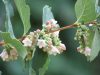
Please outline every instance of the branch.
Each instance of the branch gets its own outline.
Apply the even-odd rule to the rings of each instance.
[[[56,30],[53,30],[49,32],[46,32],[46,34],[52,33],[57,31],[61,31],[67,29],[74,28],[78,26],[78,24],[71,24],[73,25],[68,25],[64,27],[60,28]],[[98,23],[96,21],[92,21],[83,25],[87,25],[92,24],[94,25]]]
[[[63,30],[73,28],[77,27],[77,24],[71,24],[73,25],[68,25],[64,27],[60,28],[56,30],[53,30],[49,32],[46,32],[46,34],[53,33],[54,32]]]
[[[53,30],[49,32],[46,32],[46,34],[53,33],[54,32],[63,30],[67,29],[74,28],[78,26],[78,24],[70,24],[72,25],[68,25],[63,27],[56,30]],[[91,21],[93,22],[90,22],[84,25],[94,24],[94,25],[98,23],[95,21]],[[0,46],[2,46],[6,43],[2,41],[1,41],[0,44]],[[18,40],[20,41],[24,40],[22,39],[26,37],[24,35],[23,37]]]

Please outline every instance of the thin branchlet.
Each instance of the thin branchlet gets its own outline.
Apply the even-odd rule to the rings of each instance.
[[[53,31],[46,32],[46,34],[53,33],[53,32],[65,30],[66,29],[75,28],[80,24],[75,23],[75,24],[68,25],[63,27],[56,30],[51,30]],[[84,24],[87,25],[91,24],[96,25],[98,23],[95,21],[94,21]],[[4,41],[0,41],[0,46],[2,46],[6,43]],[[19,41],[22,41],[23,37],[24,38],[26,37],[24,36],[20,38]]]

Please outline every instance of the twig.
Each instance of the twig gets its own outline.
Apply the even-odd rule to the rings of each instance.
[[[46,34],[52,33],[57,31],[61,31],[67,29],[74,28],[78,26],[78,24],[71,24],[73,25],[68,25],[63,27],[56,30],[53,30],[49,32],[46,32]],[[87,25],[92,24],[94,25],[98,23],[96,21],[92,21],[83,25]]]
[[[78,24],[71,24],[73,25],[68,25],[63,27],[56,30],[53,30],[49,32],[46,32],[46,34],[52,33],[58,31],[64,30],[67,29],[74,28],[78,26]],[[90,22],[84,25],[94,24],[95,26],[96,22],[97,21],[94,21]],[[0,46],[2,46],[6,43],[2,41],[1,41],[0,44]],[[24,35],[23,37],[18,40],[20,41],[24,40],[22,39],[26,37]]]
[[[60,28],[56,30],[53,30],[49,32],[46,32],[46,34],[53,33],[54,32],[63,30],[73,28],[77,27],[77,24],[71,24],[73,25],[68,25],[64,27]]]

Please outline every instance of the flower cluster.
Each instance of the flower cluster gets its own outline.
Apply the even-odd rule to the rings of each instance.
[[[77,47],[78,52],[79,52],[85,55],[86,56],[90,56],[91,48],[89,48],[88,43],[89,32],[88,34],[89,30],[89,28],[85,25],[80,25],[77,30],[75,40],[78,40],[80,45],[81,46]]]
[[[59,54],[63,52],[63,50],[66,50],[66,48],[64,44],[62,44],[59,38],[59,31],[58,31],[51,33],[47,34],[46,32],[50,32],[51,31],[59,28],[59,25],[56,23],[58,22],[53,19],[52,19],[50,20],[45,24],[43,25],[43,29],[41,30],[37,30],[33,32],[32,32],[28,35],[26,36],[22,42],[23,43],[25,47],[30,47],[31,48],[32,46],[32,49],[34,45],[34,47],[38,47],[37,46],[45,52],[46,52],[50,55],[54,55]]]
[[[59,28],[59,24],[58,26],[57,21],[54,20],[56,19],[52,19],[48,21],[47,20],[46,24],[43,25],[43,29],[45,32],[49,32],[53,30],[55,30]],[[54,34],[59,35],[59,31],[55,32]],[[56,34],[56,33],[57,33],[58,34]]]
[[[59,27],[60,26],[56,23],[58,22],[53,19],[49,20],[44,26],[43,24],[43,30],[41,30],[45,33],[39,34],[42,36],[38,39],[37,46],[39,46],[39,48],[43,48],[43,51],[48,53],[50,55],[56,55],[62,53],[65,49],[66,51],[66,48],[64,44],[62,44],[59,38],[59,31],[54,32],[46,34],[45,32],[49,32],[53,30],[57,30]]]
[[[36,31],[32,32],[31,32],[23,38],[21,42],[22,42],[23,46],[25,46],[25,47],[27,50],[27,54],[25,59],[28,60],[32,59],[32,55],[34,55],[33,53],[35,52],[36,48],[37,47],[38,47],[44,51],[45,52],[49,54],[50,55],[56,55],[62,53],[65,49],[66,51],[66,48],[64,44],[60,42],[62,41],[60,40],[59,35],[59,31],[54,32],[50,33],[46,33],[51,31],[53,30],[57,30],[59,27],[60,26],[56,23],[58,22],[53,19],[52,19],[50,20],[45,24],[43,25],[43,29],[41,30],[37,29]],[[13,47],[11,45],[7,45],[6,47],[5,45],[5,48],[0,55],[0,56],[3,60],[4,61],[14,60],[17,59],[18,55],[17,50]]]
[[[39,36],[40,32],[40,30],[38,28],[36,31],[28,33],[30,34],[28,35],[23,39],[22,43],[23,43],[25,47],[31,47],[35,45]]]
[[[40,49],[41,47],[45,53],[46,52],[50,55],[55,55],[59,54],[63,52],[63,50],[67,50],[66,49],[65,45],[61,43],[60,39],[57,37],[55,37],[51,34],[47,35],[49,34],[47,34],[43,35],[39,40],[38,38],[37,47],[38,45]]]
[[[22,40],[23,45],[27,48],[27,51],[26,60],[31,60],[34,54],[33,54],[35,51],[37,45],[37,41],[39,37],[39,35],[41,31],[39,29],[35,30],[37,31],[31,32]]]
[[[4,49],[0,55],[0,57],[1,57],[3,61],[16,60],[18,58],[18,54],[16,49],[14,48],[13,48],[9,50]]]
[[[87,47],[86,46],[83,50],[81,47],[77,47],[78,52],[79,52],[85,55],[86,56],[90,56],[91,50],[91,48]]]

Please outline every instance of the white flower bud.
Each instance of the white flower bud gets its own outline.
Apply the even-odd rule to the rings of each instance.
[[[48,54],[51,55],[55,55],[60,54],[60,52],[55,46],[51,46],[51,50],[48,51]]]
[[[46,43],[45,40],[39,39],[38,40],[37,44],[39,47],[40,48],[46,47]]]
[[[60,46],[60,47],[62,50],[66,50],[66,46],[65,45],[61,43]]]
[[[32,46],[32,41],[28,38],[27,37],[21,42],[25,45],[23,46],[30,46],[28,47]]]
[[[90,56],[91,48],[87,47],[86,47],[84,52],[85,56]]]
[[[8,55],[7,51],[4,49],[0,55],[0,57],[4,60],[2,61],[7,61],[9,56]]]
[[[37,34],[38,33],[42,31],[39,29],[36,30]]]

